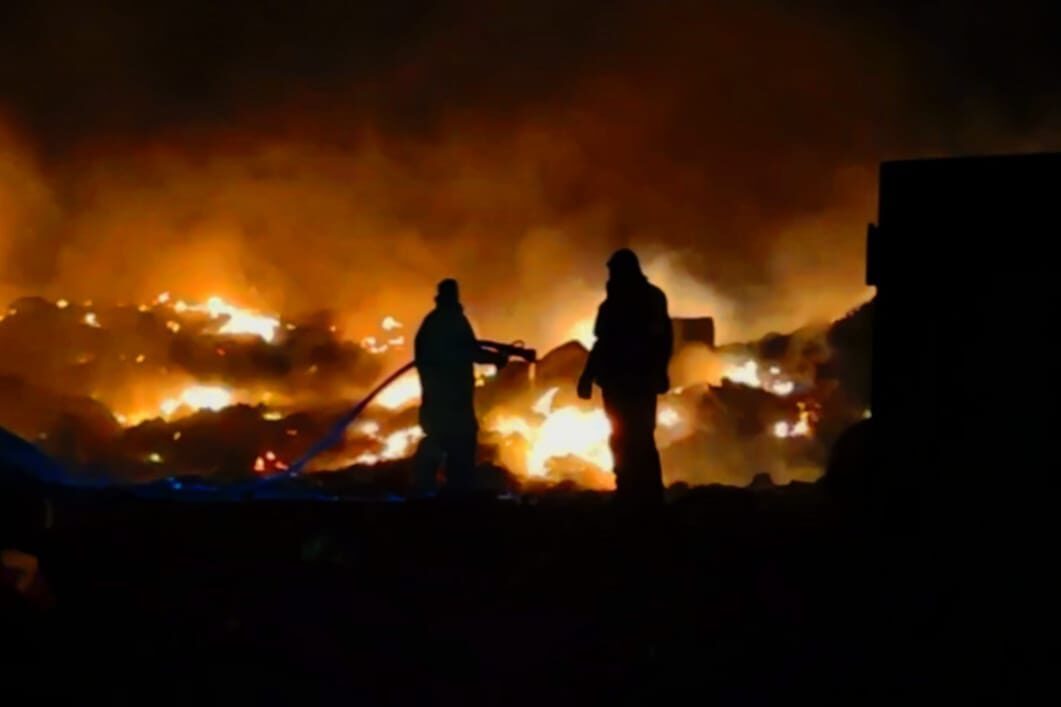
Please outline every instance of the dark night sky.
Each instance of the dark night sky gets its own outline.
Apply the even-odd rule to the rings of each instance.
[[[716,59],[711,43],[720,37],[738,51],[743,32],[749,51],[770,52],[758,34],[788,23],[793,35],[815,30],[864,54],[867,90],[877,70],[901,73],[907,121],[969,123],[968,109],[991,110],[991,119],[1031,128],[1058,109],[1061,11],[1053,2],[766,2],[744,11],[741,3],[585,1],[452,2],[400,0],[384,3],[324,2],[103,2],[5,3],[0,11],[0,95],[9,114],[42,145],[59,150],[100,134],[148,134],[168,127],[220,123],[280,104],[326,103],[336,110],[370,116],[399,130],[429,131],[446,112],[472,111],[490,115],[533,110],[538,103],[568,100],[587,76],[608,76],[648,88],[669,71],[689,72],[680,77],[695,84],[698,59]],[[785,40],[779,37],[774,56],[763,56],[762,62],[785,61]]]
[[[228,229],[246,281],[278,283],[267,303],[305,306],[337,295],[344,306],[377,305],[381,280],[370,274],[353,284],[345,276],[356,253],[378,254],[365,234],[391,233],[383,255],[435,247],[430,257],[389,258],[383,268],[402,284],[452,272],[464,276],[485,258],[494,264],[482,290],[517,281],[530,288],[578,275],[597,288],[599,258],[617,243],[656,244],[687,254],[687,270],[725,299],[739,301],[732,315],[780,325],[825,312],[799,303],[774,311],[814,286],[820,300],[849,300],[860,284],[861,232],[872,215],[875,166],[884,158],[1057,147],[1061,117],[1059,3],[905,2],[596,2],[427,2],[103,2],[4,3],[0,8],[0,156],[6,130],[13,197],[0,204],[0,245],[7,249],[5,281],[20,290],[71,288],[78,273],[111,275],[113,256],[139,247],[121,235],[134,226],[153,230],[152,251],[217,252],[217,229]],[[293,264],[288,212],[315,210],[317,262]],[[570,239],[581,238],[585,258],[543,274],[540,252],[561,253]],[[114,284],[136,294],[155,286],[162,274],[155,272]],[[358,250],[332,245],[345,237],[359,243]],[[329,195],[337,184],[349,188],[349,196]],[[322,258],[342,264],[323,273]],[[339,231],[331,222],[362,224]]]

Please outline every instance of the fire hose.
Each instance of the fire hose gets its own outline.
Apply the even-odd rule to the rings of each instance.
[[[308,463],[319,454],[340,443],[344,437],[346,428],[356,420],[360,415],[380,393],[415,366],[415,361],[409,361],[386,378],[345,414],[331,427],[327,434],[310,447],[304,454],[292,463],[284,473],[285,478],[299,475]],[[486,340],[477,340],[477,345],[480,349],[496,354],[505,361],[509,358],[520,358],[529,363],[536,363],[536,350],[524,347],[522,340],[507,344]]]

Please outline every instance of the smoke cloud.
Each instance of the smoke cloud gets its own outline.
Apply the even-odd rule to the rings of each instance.
[[[856,12],[823,1],[797,11],[786,3],[540,3],[398,2],[370,10],[330,2],[292,7],[184,2],[153,5],[44,3],[6,11],[0,55],[0,295],[146,302],[164,290],[196,301],[217,294],[244,306],[294,314],[331,309],[347,331],[367,330],[386,313],[413,322],[430,306],[435,281],[450,275],[461,279],[470,314],[483,335],[556,345],[591,314],[603,291],[604,261],[613,248],[630,244],[641,251],[651,276],[668,291],[676,315],[716,315],[722,342],[835,318],[868,296],[863,283],[863,235],[875,211],[876,164],[883,158],[1029,146],[1028,135],[1056,135],[1043,30],[1026,35],[1024,53],[1006,54],[975,88],[962,82],[989,30],[965,26],[964,44],[937,36],[950,16],[923,13],[919,32],[898,33],[907,17],[871,4]],[[1031,10],[1017,18],[1025,29],[1052,25]],[[949,99],[961,91],[970,116],[958,116]]]

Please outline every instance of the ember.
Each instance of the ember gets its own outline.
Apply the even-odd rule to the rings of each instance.
[[[767,377],[762,375],[759,363],[751,358],[739,364],[728,366],[723,373],[723,377],[733,382],[751,387],[765,389],[779,396],[787,396],[794,392],[796,388],[795,382],[784,377],[781,368],[775,365],[769,367]]]
[[[253,471],[257,474],[270,474],[286,470],[289,466],[279,459],[274,451],[268,450],[262,455],[257,456],[253,464]]]
[[[779,438],[808,437],[812,435],[812,414],[803,402],[798,405],[798,418],[795,422],[779,421],[773,427],[773,435]]]

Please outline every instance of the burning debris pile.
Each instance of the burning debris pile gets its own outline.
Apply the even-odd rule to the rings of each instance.
[[[124,481],[148,481],[168,477],[203,477],[218,481],[246,480],[281,472],[327,430],[339,415],[386,373],[412,357],[410,328],[393,317],[382,317],[375,332],[341,332],[329,311],[288,318],[246,310],[216,297],[194,303],[162,293],[150,303],[108,305],[26,298],[13,302],[0,320],[0,425],[32,441],[82,475]],[[766,337],[759,342],[715,347],[711,320],[679,320],[671,391],[660,399],[657,434],[667,482],[745,484],[765,472],[777,483],[818,478],[826,450],[838,433],[864,415],[868,305],[837,324]],[[609,423],[597,401],[579,401],[573,390],[588,351],[573,340],[550,351],[534,366],[516,361],[500,371],[485,365],[476,374],[483,460],[508,471],[508,485],[530,486],[566,483],[591,490],[612,488]],[[420,381],[412,372],[387,389],[348,431],[342,445],[316,458],[310,472],[350,469],[356,475],[403,474],[422,434],[416,423]]]

